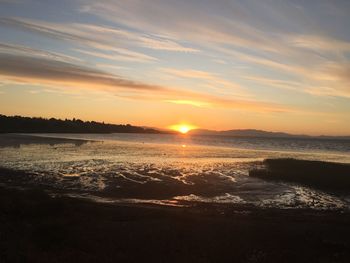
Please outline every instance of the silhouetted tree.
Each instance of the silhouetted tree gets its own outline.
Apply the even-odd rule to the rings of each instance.
[[[85,122],[79,119],[74,118],[71,120],[67,119],[63,120],[54,118],[46,119],[33,117],[9,116],[1,115],[0,113],[0,133],[162,133],[159,131],[154,129],[150,129],[129,125],[131,124],[123,125],[108,124],[92,121],[87,121]]]

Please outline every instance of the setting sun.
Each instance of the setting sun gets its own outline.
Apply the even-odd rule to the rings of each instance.
[[[185,126],[181,126],[183,127],[180,127],[179,131],[184,134],[188,132],[190,130],[189,127]]]
[[[169,127],[171,129],[175,131],[177,131],[183,134],[185,134],[189,132],[189,131],[194,129],[196,128],[198,128],[192,125],[184,124],[176,124],[178,125],[173,125]]]

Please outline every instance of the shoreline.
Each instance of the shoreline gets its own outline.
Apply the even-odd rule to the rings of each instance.
[[[49,137],[33,135],[26,134],[12,133],[1,133],[0,136],[0,148],[7,147],[11,147],[18,148],[22,145],[37,144],[51,145],[52,146],[59,144],[68,143],[76,144],[74,145],[79,146],[89,142],[94,142],[93,140],[77,139],[67,138],[53,137]]]
[[[182,147],[182,144],[165,142],[150,142],[127,140],[117,140],[109,138],[100,139],[98,138],[74,138],[74,135],[86,135],[84,136],[95,135],[111,135],[115,134],[134,135],[137,133],[109,133],[107,134],[97,133],[34,133],[30,134],[26,133],[0,133],[0,147],[14,147],[19,148],[20,145],[31,144],[45,144],[53,146],[56,144],[67,143],[73,143],[78,146],[91,142],[113,142],[121,144],[127,143],[128,144],[136,144],[157,145],[173,147]],[[241,150],[249,152],[274,153],[283,153],[287,155],[291,155],[296,154],[303,155],[308,153],[301,150],[295,150],[289,149],[285,150],[269,149],[255,148],[219,145],[207,144],[191,144],[185,145],[194,148],[208,147],[216,149],[222,149],[226,151],[233,150]],[[344,153],[335,151],[330,151],[326,153],[321,151],[312,152],[319,156],[324,156],[324,155],[337,157],[345,157]],[[141,133],[138,135],[157,136],[161,135],[174,136],[173,134],[146,134]],[[330,161],[328,162],[341,163],[346,163],[350,164],[350,160],[342,162]],[[175,134],[177,137],[183,137],[183,134]],[[254,139],[254,137],[248,137],[244,139]],[[262,161],[265,159],[257,160],[255,161]],[[54,135],[65,135],[63,136],[56,136]],[[72,138],[68,135],[73,135]]]

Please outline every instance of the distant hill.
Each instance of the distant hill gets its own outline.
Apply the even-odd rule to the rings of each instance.
[[[104,122],[84,121],[77,119],[66,119],[64,120],[52,118],[48,119],[44,118],[15,116],[6,116],[0,114],[0,133],[137,133],[160,134],[178,134],[178,132],[150,127],[141,127],[128,124],[124,125],[120,124],[105,124]],[[297,135],[280,132],[274,132],[251,129],[242,129],[219,131],[200,129],[196,129],[189,131],[189,135],[204,135],[242,137],[278,138],[302,138],[309,139],[313,138],[318,139],[329,139],[350,140],[350,136],[319,136]]]
[[[153,133],[151,134],[165,133],[155,129],[150,128],[146,128],[134,126],[128,124],[124,125],[107,124],[99,122],[91,121],[84,121],[77,119],[71,119],[73,120],[66,119],[64,120],[52,118],[48,119],[42,118],[15,116],[10,116],[0,115],[0,133]]]
[[[282,132],[273,132],[260,130],[250,129],[240,129],[234,130],[218,131],[199,129],[194,129],[196,130],[191,130],[189,133],[193,135],[212,135],[221,136],[244,137],[249,137],[272,138],[303,138],[308,139],[306,138],[325,139],[339,139],[350,140],[350,136],[323,136],[325,135],[320,136],[298,135],[291,134]]]

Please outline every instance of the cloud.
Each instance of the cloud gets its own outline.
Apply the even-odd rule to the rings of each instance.
[[[336,96],[341,97],[350,98],[350,63],[330,63],[320,66],[318,71],[315,73],[310,75],[309,78],[314,84],[307,91],[312,94],[320,96],[332,96],[332,97]]]
[[[297,113],[301,111],[293,107],[271,102],[266,102],[251,100],[247,100],[224,97],[210,95],[210,94],[191,92],[179,89],[172,92],[171,91],[167,94],[152,94],[152,95],[144,93],[142,94],[138,94],[116,95],[122,98],[134,100],[153,101],[162,101],[164,102],[182,105],[188,105],[197,107],[214,108],[222,108],[240,110],[257,112],[262,113],[262,112],[287,113]]]
[[[0,25],[5,26],[13,27],[21,29],[40,34],[54,38],[64,40],[76,41],[87,42],[94,41],[93,37],[82,33],[75,29],[76,28],[66,26],[65,28],[63,24],[56,24],[42,21],[38,21],[20,18],[12,18],[2,17],[0,20]]]
[[[0,19],[0,25],[17,28],[39,34],[56,39],[74,42],[77,43],[87,45],[94,48],[118,52],[122,52],[128,49],[117,47],[118,46],[130,46],[147,48],[157,50],[163,50],[175,52],[200,52],[197,49],[184,46],[173,40],[163,36],[140,33],[124,30],[114,27],[102,26],[90,24],[74,23],[53,23],[42,21],[11,17],[9,18],[4,17]],[[133,51],[128,51],[134,55],[146,57],[148,61],[150,57],[141,53]]]
[[[138,0],[129,1],[121,3],[115,1],[106,0],[102,1],[81,1],[82,4],[81,11],[96,15],[119,24],[121,23],[129,27],[141,30],[144,32],[151,32],[152,35],[159,34],[184,41],[195,42],[200,45],[207,42],[212,43],[229,44],[235,46],[239,46],[256,48],[267,51],[278,52],[281,48],[272,37],[259,29],[241,20],[243,14],[248,13],[238,4],[228,4],[221,1],[210,6],[213,9],[208,13],[209,7],[203,9],[203,5],[192,1],[178,1],[174,3],[170,1],[159,1],[157,0],[149,2]],[[224,16],[217,14],[223,11],[225,7],[230,14],[231,20]]]
[[[268,23],[243,4],[234,3],[228,4],[224,1],[219,1],[210,13],[201,5],[194,9],[192,1],[172,3],[168,1],[161,1],[155,0],[148,3],[138,0],[134,0],[121,3],[107,0],[95,2],[82,1],[81,11],[115,22],[114,26],[104,26],[91,24],[73,23],[52,23],[19,18],[0,18],[0,25],[15,27],[57,39],[69,41],[80,46],[72,48],[84,55],[101,58],[107,60],[149,63],[161,62],[155,57],[132,49],[138,47],[159,50],[182,52],[195,52],[204,56],[210,51],[222,58],[229,59],[246,67],[248,76],[258,78],[257,71],[273,70],[277,74],[292,76],[300,85],[292,85],[263,80],[259,84],[302,92],[327,96],[331,96],[331,90],[339,90],[337,96],[347,96],[344,88],[335,86],[336,81],[330,82],[322,81],[318,75],[324,75],[324,67],[330,62],[341,65],[348,61],[347,57],[340,54],[350,51],[350,42],[322,34],[296,34],[295,32],[281,31],[278,26]],[[248,90],[250,89],[216,74],[183,69],[164,68],[163,71],[169,75],[185,78],[195,78],[206,82],[215,89],[228,90],[234,89]],[[282,4],[283,8],[276,13],[272,12],[275,8],[264,11],[273,15],[272,20],[284,14],[287,21],[291,21],[291,13],[305,21],[309,18],[300,15],[301,9],[292,5]],[[341,58],[329,56],[328,52],[337,53]],[[343,85],[341,78],[337,77],[339,84]],[[267,8],[257,2],[256,6]],[[179,44],[181,43],[191,43],[191,46]],[[229,12],[233,12],[234,16],[228,16]],[[319,86],[320,92],[314,92]],[[292,22],[298,24],[300,20]],[[329,70],[327,74],[335,71]]]
[[[177,52],[183,52],[190,53],[195,52],[200,52],[199,50],[194,48],[185,46],[177,42],[173,39],[167,36],[158,34],[152,34],[142,33],[135,31],[129,31],[115,27],[102,26],[98,25],[86,24],[80,24],[74,23],[69,25],[83,32],[89,32],[95,34],[108,39],[112,41],[115,40],[128,41],[128,44],[133,44],[133,45],[156,50],[163,50]]]
[[[291,36],[289,36],[285,39],[293,45],[297,47],[302,48],[319,51],[338,52],[349,52],[350,50],[350,42],[332,38],[326,36],[312,35],[295,35]]]
[[[216,57],[224,58],[247,67],[246,75],[256,79],[263,73],[267,71],[273,71],[274,79],[285,78],[285,83],[265,79],[260,82],[261,85],[267,85],[280,89],[287,89],[299,92],[304,92],[315,95],[348,97],[348,92],[345,87],[347,83],[340,68],[349,63],[350,41],[346,34],[339,34],[338,28],[346,29],[345,25],[348,20],[349,5],[344,2],[338,3],[323,1],[318,5],[299,5],[289,1],[267,4],[263,1],[219,1],[201,3],[197,1],[175,1],[154,0],[150,1],[132,0],[123,2],[108,0],[99,1],[81,1],[81,11],[133,29],[152,34],[166,35],[167,37],[188,42],[202,50],[204,54],[214,53]],[[197,72],[173,71],[167,73],[184,78],[193,78],[209,80],[207,75]],[[324,15],[336,18],[332,21],[325,22]],[[331,82],[320,77],[332,77],[328,74],[334,74]],[[332,69],[328,64],[337,64],[336,69]],[[293,78],[293,84],[287,79]]]
[[[165,68],[161,68],[160,70],[171,75],[173,75],[179,77],[186,78],[203,79],[205,80],[216,79],[216,76],[213,74],[209,72],[202,71],[189,69],[183,69]]]
[[[161,88],[156,86],[146,85],[124,79],[114,75],[93,69],[66,62],[45,58],[8,54],[0,54],[0,74],[13,80],[28,82],[35,81],[42,83],[65,85],[63,84],[91,87],[98,86],[133,89],[154,90],[160,90]]]
[[[240,77],[260,83],[262,85],[268,85],[274,87],[287,89],[319,96],[338,97],[350,98],[350,82],[348,76],[350,72],[349,68],[350,62],[344,62],[336,60],[331,61],[326,59],[321,59],[309,65],[304,65],[297,63],[291,63],[289,64],[276,61],[271,59],[245,54],[228,49],[221,48],[221,51],[234,58],[271,69],[282,74],[290,75],[298,79],[294,81],[286,80],[280,80],[258,76],[253,74],[249,74],[245,76]]]
[[[199,107],[206,107],[211,106],[211,104],[207,102],[198,101],[186,100],[165,100],[165,102],[167,102],[176,104],[189,105]]]
[[[114,61],[119,61],[140,62],[153,62],[158,60],[154,58],[149,56],[134,52],[130,52],[129,50],[123,49],[112,49],[114,50],[108,52],[108,48],[107,50],[106,48],[104,52],[96,51],[92,51],[81,49],[75,48],[77,49],[73,49],[73,50],[83,54],[96,57]]]
[[[336,44],[342,45],[342,41],[338,40],[334,37],[327,37],[322,31],[322,23],[317,24],[313,21],[314,17],[310,17],[305,9],[290,1],[267,4],[263,1],[232,1],[218,0],[214,2],[183,1],[151,0],[153,1],[133,0],[121,2],[110,0],[93,1],[89,0],[80,1],[81,11],[113,22],[118,25],[122,24],[134,29],[149,33],[154,35],[159,34],[176,39],[216,49],[216,45],[262,52],[273,55],[279,54],[283,56],[287,53],[294,54],[299,52],[296,47],[297,38],[293,40],[291,36],[297,36],[301,28],[305,28],[304,42],[308,38],[317,39],[322,37],[314,35],[316,31]],[[313,35],[308,34],[307,30],[312,30]],[[313,27],[309,29],[311,23]],[[332,6],[327,3],[328,7]]]
[[[145,36],[139,36],[141,37],[137,37],[137,40],[141,42],[141,46],[152,49],[157,50],[174,51],[179,52],[192,53],[196,53],[201,51],[195,48],[185,47],[174,41],[168,39],[160,38]]]
[[[294,91],[303,92],[304,87],[302,83],[294,81],[271,78],[260,76],[244,76],[243,78],[249,81],[252,81],[256,83],[261,85],[265,85],[275,87],[281,89],[291,90]]]
[[[211,85],[213,85],[217,90],[219,86],[224,88],[221,90],[227,91],[228,89],[233,90],[239,90],[241,91],[241,95],[246,95],[248,94],[244,94],[244,88],[240,85],[231,81],[229,81],[221,77],[217,74],[205,71],[196,70],[190,69],[185,69],[165,68],[160,68],[160,71],[165,73],[171,76],[173,76],[181,78],[194,79],[201,80]]]
[[[204,93],[200,93],[163,86],[147,84],[123,78],[114,74],[90,68],[76,64],[61,61],[46,57],[24,55],[19,53],[15,54],[0,53],[0,73],[1,79],[8,80],[19,83],[26,83],[42,85],[53,87],[63,87],[67,89],[72,89],[76,88],[94,90],[106,92],[113,94],[117,96],[132,99],[139,99],[149,101],[164,101],[179,104],[189,104],[194,106],[203,107],[209,106],[214,107],[223,107],[237,109],[243,109],[255,111],[270,111],[281,112],[292,111],[287,107],[273,103],[243,100],[231,98],[216,96]]]
[[[98,63],[97,65],[96,63],[96,67],[101,69],[104,70],[118,71],[123,70],[128,70],[131,68],[121,66],[106,64],[102,63]]]
[[[281,80],[256,76],[246,76],[245,79],[252,80],[258,83],[280,88],[297,91],[319,96],[350,98],[350,62],[332,61],[323,61],[323,62],[309,67],[298,65],[289,65],[261,58],[255,58],[248,56],[243,58],[252,62],[272,68],[283,73],[291,74],[298,78],[298,81]]]
[[[77,62],[81,61],[81,59],[63,54],[61,53],[54,52],[41,50],[28,47],[25,46],[6,43],[1,43],[0,41],[0,52],[3,53],[11,54],[15,52],[15,53],[25,55],[30,54],[33,56],[41,57],[66,62]]]
[[[128,48],[118,47],[117,44],[121,40],[110,36],[110,32],[114,32],[118,37],[128,35],[128,32],[120,31],[102,27],[91,25],[80,24],[72,23],[74,24],[52,23],[25,19],[13,18],[0,18],[0,25],[14,27],[18,28],[39,34],[55,39],[71,42],[80,46],[79,51],[88,54],[97,56],[109,59],[113,58],[125,61],[146,62],[156,61],[157,59],[148,55],[139,52],[133,51]],[[104,56],[101,51],[110,53]]]

